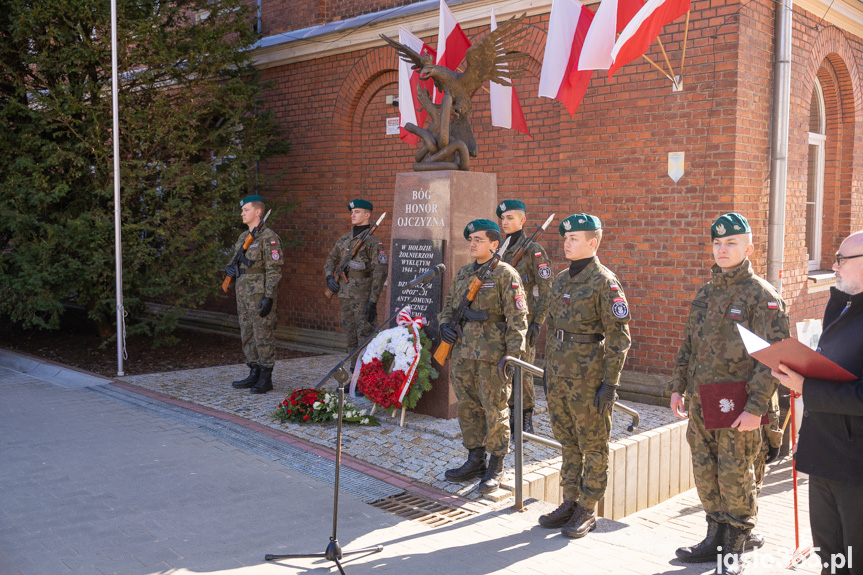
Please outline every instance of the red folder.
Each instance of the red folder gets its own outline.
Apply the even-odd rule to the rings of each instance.
[[[706,429],[710,430],[717,429],[730,428],[732,424],[743,411],[749,397],[746,387],[746,382],[722,382],[724,383],[704,384],[700,385],[698,389],[701,400],[702,414]],[[768,423],[768,419],[765,413],[760,420],[762,425]]]
[[[834,362],[795,339],[789,338],[771,345],[748,330],[738,324],[738,328],[748,352],[751,356],[772,369],[778,370],[779,362],[807,378],[818,379],[839,382],[856,381],[858,377],[849,372]]]

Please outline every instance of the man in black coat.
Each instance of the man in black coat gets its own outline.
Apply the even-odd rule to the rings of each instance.
[[[824,327],[817,351],[855,375],[857,380],[843,383],[805,378],[783,365],[772,374],[786,387],[802,394],[805,406],[796,456],[796,469],[810,475],[809,496],[810,520],[814,546],[823,566],[822,575],[833,573],[853,575],[863,573],[863,460],[863,230],[851,235],[842,242],[833,266],[836,276],[836,287],[831,289],[831,295],[824,313]],[[853,557],[853,551],[857,551],[858,557]]]

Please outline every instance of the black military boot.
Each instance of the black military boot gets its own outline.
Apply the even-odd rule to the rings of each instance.
[[[746,550],[760,549],[764,545],[765,541],[763,537],[759,535],[755,534],[750,531],[748,535],[744,544],[745,551]]]
[[[721,553],[722,555],[721,560],[717,560],[718,564],[715,575],[740,575],[744,569],[744,553],[746,540],[751,530],[728,525],[725,535],[723,546]]]
[[[561,534],[567,537],[577,539],[583,537],[596,528],[596,508],[588,509],[577,504],[575,511],[570,519],[562,529]]]
[[[259,378],[261,369],[258,365],[251,365],[250,368],[250,372],[248,376],[244,379],[237,381],[232,382],[232,387],[236,389],[244,389],[253,387],[257,382]]]
[[[534,430],[532,418],[533,412],[533,408],[523,410],[523,432],[534,434]]]
[[[538,522],[541,526],[548,528],[561,528],[570,520],[574,513],[576,508],[576,502],[564,500],[555,510],[548,514],[540,515]]]
[[[491,493],[499,488],[501,479],[503,474],[504,456],[492,454],[489,459],[488,467],[478,488],[479,492],[483,494]]]
[[[263,394],[273,390],[272,379],[272,374],[273,368],[264,368],[262,367],[260,371],[260,377],[250,391],[253,394]]]
[[[457,483],[465,482],[477,477],[481,477],[487,470],[486,461],[486,451],[484,447],[478,447],[469,449],[468,459],[461,467],[445,471],[445,479],[450,482]]]
[[[707,536],[699,543],[690,547],[683,547],[676,550],[676,556],[681,562],[688,563],[698,563],[703,562],[716,561],[719,548],[723,544],[728,525],[724,523],[719,523],[707,515],[708,530],[707,528]]]

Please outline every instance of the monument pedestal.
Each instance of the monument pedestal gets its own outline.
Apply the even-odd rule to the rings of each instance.
[[[439,341],[437,317],[456,271],[470,262],[469,247],[463,236],[464,227],[475,218],[494,219],[497,202],[496,175],[474,172],[452,171],[400,172],[396,178],[391,237],[388,310],[390,314],[405,305],[413,295],[419,296],[411,306],[413,316],[424,315],[429,321],[426,331],[436,346]],[[416,412],[447,419],[456,417],[457,401],[449,381],[449,360],[445,366],[439,366],[432,360],[440,375],[432,384],[432,389],[425,393],[415,408]],[[447,267],[443,277],[435,278],[430,288],[403,289],[408,282],[441,262]]]

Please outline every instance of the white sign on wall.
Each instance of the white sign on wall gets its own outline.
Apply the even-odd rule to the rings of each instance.
[[[386,135],[397,135],[400,133],[399,124],[399,117],[386,118]]]
[[[675,183],[684,175],[684,162],[685,152],[669,152],[668,157],[668,174]]]

